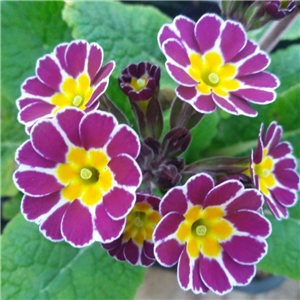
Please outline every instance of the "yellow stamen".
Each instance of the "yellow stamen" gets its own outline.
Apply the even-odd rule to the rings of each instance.
[[[206,234],[207,230],[207,229],[204,225],[200,225],[196,227],[196,234],[199,236],[204,236]]]
[[[87,180],[91,178],[92,177],[92,173],[89,169],[85,168],[82,168],[80,172],[80,174],[81,178]]]
[[[140,218],[141,217],[135,217],[134,222],[134,224],[138,227],[142,227],[144,223],[143,222]]]
[[[79,95],[75,96],[72,102],[72,104],[77,107],[78,107],[82,104],[83,100],[84,99],[80,96]]]
[[[209,81],[213,84],[217,84],[219,82],[219,78],[217,74],[215,73],[210,73],[208,76]]]

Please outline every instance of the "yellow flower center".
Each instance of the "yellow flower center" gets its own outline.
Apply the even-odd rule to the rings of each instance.
[[[238,89],[240,85],[237,80],[233,79],[237,71],[235,66],[230,64],[224,64],[221,56],[216,52],[211,51],[205,54],[204,56],[194,53],[189,56],[191,65],[188,70],[189,75],[196,81],[199,82],[197,89],[200,93],[205,94],[210,94],[212,90],[216,94],[222,97],[228,96],[228,91],[233,91]]]
[[[161,218],[160,214],[151,207],[148,203],[141,202],[137,203],[127,217],[126,222],[124,233],[123,240],[128,241],[131,237],[137,245],[143,245],[145,239],[152,242],[152,236],[155,226],[157,225]]]
[[[194,206],[188,210],[186,214],[184,215],[185,219],[180,225],[177,231],[176,235],[180,242],[187,242],[187,250],[190,257],[194,258],[198,257],[201,251],[206,257],[216,257],[220,255],[221,250],[220,241],[224,241],[232,235],[234,230],[232,225],[227,221],[223,217],[225,214],[222,208],[218,207],[209,207],[203,210],[201,206]]]
[[[62,194],[65,199],[72,201],[79,198],[84,204],[91,206],[101,201],[104,193],[108,192],[113,187],[113,177],[112,173],[108,167],[109,160],[107,156],[103,151],[97,150],[93,150],[87,151],[82,148],[72,148],[67,155],[67,163],[59,165],[57,169],[57,176],[60,182],[66,186],[62,190]]]
[[[91,87],[90,79],[88,75],[84,73],[78,76],[77,80],[71,77],[68,78],[62,83],[61,88],[62,92],[54,95],[51,99],[51,103],[57,106],[57,108],[54,112],[54,114],[59,110],[65,107],[74,106],[84,110],[88,101],[89,101],[93,92],[93,87]]]
[[[147,75],[144,75],[144,76],[138,79],[136,78],[132,78],[130,84],[132,88],[136,91],[139,91],[145,88],[147,84],[148,80]]]

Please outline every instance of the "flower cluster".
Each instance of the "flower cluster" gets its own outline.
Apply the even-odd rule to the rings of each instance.
[[[128,99],[136,119],[139,136],[128,123],[127,118],[105,94],[115,63],[110,61],[103,65],[103,51],[100,45],[82,40],[58,45],[52,53],[37,60],[36,76],[27,79],[21,87],[21,96],[17,101],[19,112],[18,119],[24,126],[30,138],[18,148],[15,158],[19,166],[13,177],[15,185],[24,195],[20,209],[26,219],[39,225],[41,233],[52,241],[65,241],[75,247],[85,247],[97,241],[114,259],[146,267],[153,265],[155,261],[168,268],[178,263],[178,281],[181,289],[203,294],[210,290],[220,295],[227,293],[235,286],[248,284],[255,275],[256,265],[267,253],[267,238],[271,233],[271,224],[262,213],[264,202],[278,220],[288,217],[288,207],[295,205],[300,184],[291,145],[287,142],[280,142],[283,128],[272,121],[264,136],[262,124],[258,137],[257,149],[244,158],[217,157],[200,160],[187,166],[182,154],[188,149],[192,138],[190,130],[202,120],[204,114],[214,112],[218,107],[231,114],[254,117],[258,114],[248,103],[267,104],[275,100],[279,81],[276,76],[264,70],[270,62],[268,55],[249,39],[240,23],[230,20],[224,21],[215,14],[206,14],[195,22],[183,16],[176,17],[172,24],[163,25],[158,34],[159,46],[166,57],[166,70],[177,83],[176,96],[169,111],[170,126],[164,131],[164,121],[160,95],[160,67],[145,61],[126,66],[119,78],[119,86]]]

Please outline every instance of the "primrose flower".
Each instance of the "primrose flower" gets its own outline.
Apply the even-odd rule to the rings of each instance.
[[[131,64],[127,66],[122,70],[122,74],[119,78],[119,84],[121,89],[126,96],[132,101],[143,101],[150,100],[156,93],[159,86],[160,76],[160,68],[149,62],[143,61],[137,64]]]
[[[33,124],[41,118],[51,118],[61,109],[67,107],[77,107],[83,110],[90,111],[96,109],[99,104],[98,99],[105,91],[108,85],[110,75],[115,67],[115,61],[109,61],[106,65],[102,66],[103,60],[103,50],[97,43],[89,43],[83,40],[78,40],[70,43],[59,44],[50,55],[48,54],[38,60],[36,67],[36,76],[28,78],[23,84],[21,88],[21,97],[17,100],[17,104],[19,111],[18,118],[19,122],[26,125],[27,132],[29,132]]]
[[[178,262],[177,276],[180,287],[184,290],[191,290],[195,293],[206,293],[209,289],[216,293],[221,295],[230,291],[234,285],[247,285],[255,274],[255,265],[267,252],[267,244],[265,240],[271,233],[271,226],[269,221],[257,212],[263,204],[262,196],[256,189],[246,189],[238,180],[229,180],[214,187],[214,180],[204,172],[190,178],[184,186],[172,188],[163,198],[159,208],[162,218],[154,232],[154,254],[159,263],[169,268]]]
[[[160,220],[161,217],[158,211],[158,207],[161,199],[153,195],[137,193],[136,203],[131,212],[127,215],[125,228],[123,234],[116,240],[110,243],[102,244],[104,249],[108,250],[109,255],[120,261],[124,261],[126,260],[133,265],[140,265],[146,267],[151,266],[155,261],[153,250],[153,244],[152,235],[155,227]]]
[[[273,1],[264,1],[263,5],[264,7],[264,12],[269,15],[272,19],[276,19],[275,20],[284,18],[284,17],[292,12],[296,9],[296,3],[294,0],[290,1],[277,1],[271,0]]]
[[[278,79],[270,73],[263,71],[269,64],[269,58],[255,43],[247,39],[246,34],[242,26],[238,23],[230,20],[224,21],[215,14],[205,14],[195,23],[191,20],[183,16],[176,17],[173,22],[162,27],[158,35],[158,41],[162,51],[167,58],[166,67],[169,74],[179,85],[176,89],[177,96],[193,106],[195,110],[201,113],[212,113],[218,106],[229,113],[236,115],[256,116],[258,114],[248,103],[266,104],[275,100],[276,95],[274,90],[279,84]]]
[[[261,126],[258,141],[258,145],[255,153],[253,156],[253,150],[251,156],[250,169],[245,172],[252,177],[255,186],[263,194],[266,204],[274,216],[279,220],[283,218],[288,218],[288,213],[287,208],[296,204],[297,200],[297,192],[300,188],[300,178],[296,171],[297,165],[295,157],[292,154],[292,146],[287,142],[280,142],[282,131],[282,127],[275,122],[271,122],[263,138],[263,123]]]
[[[14,174],[14,181],[18,189],[25,194],[22,200],[21,210],[26,219],[40,225],[40,231],[49,239],[53,241],[65,240],[75,247],[87,246],[95,241],[104,242],[110,242],[118,238],[124,230],[127,215],[133,207],[136,200],[136,190],[141,182],[141,172],[135,160],[140,150],[140,143],[137,135],[128,125],[119,125],[112,114],[100,111],[85,112],[77,108],[66,108],[57,112],[54,118],[39,121],[32,128],[29,140],[19,147],[16,154],[16,160],[20,167]]]

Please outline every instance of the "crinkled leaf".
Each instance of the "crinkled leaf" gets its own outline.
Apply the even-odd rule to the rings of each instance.
[[[70,30],[61,18],[61,13],[64,3],[60,1],[23,1],[19,2],[11,1],[7,1],[1,3],[1,78],[2,82],[1,87],[1,94],[2,98],[1,105],[1,114],[2,122],[1,131],[2,151],[1,156],[2,160],[1,171],[2,175],[1,190],[1,195],[12,195],[16,193],[16,189],[11,189],[11,184],[7,184],[11,179],[14,168],[14,150],[11,149],[21,144],[27,137],[24,130],[24,126],[18,123],[16,118],[17,112],[15,101],[20,95],[20,86],[27,77],[34,75],[35,71],[36,60],[45,54],[51,52],[57,43],[71,41]]]
[[[171,23],[171,20],[156,9],[150,6],[134,5],[125,4],[115,1],[75,1],[68,4],[63,12],[63,17],[73,30],[73,36],[76,38],[84,38],[91,42],[98,42],[103,48],[105,61],[112,60],[116,60],[116,67],[112,75],[118,77],[124,67],[131,63],[137,63],[144,60],[149,61],[161,67],[162,67],[161,78],[161,83],[163,87],[169,86],[174,87],[175,83],[169,76],[164,67],[165,58],[159,48],[157,41],[157,34],[162,25],[166,23]]]
[[[5,220],[10,220],[17,215],[20,211],[20,206],[23,195],[22,193],[17,193],[16,195],[4,201],[3,205],[2,206],[2,218]]]
[[[29,222],[25,221],[22,215],[18,215],[8,224],[3,234],[1,243],[2,249],[2,299],[119,299],[133,299],[139,285],[141,284],[144,272],[144,268],[131,266],[127,263],[121,263],[111,258],[101,246],[97,243],[85,248],[77,249],[64,242],[54,243],[45,239],[39,231],[37,225]]]
[[[272,225],[272,232],[271,236],[267,239],[268,245],[268,253],[258,265],[258,267],[264,271],[269,272],[273,274],[286,276],[293,279],[300,280],[300,259],[299,255],[300,251],[300,223],[299,219],[297,219],[290,217],[289,219],[280,221],[276,220],[269,212],[266,212],[267,217],[271,221]],[[299,204],[298,207],[299,210]]]

